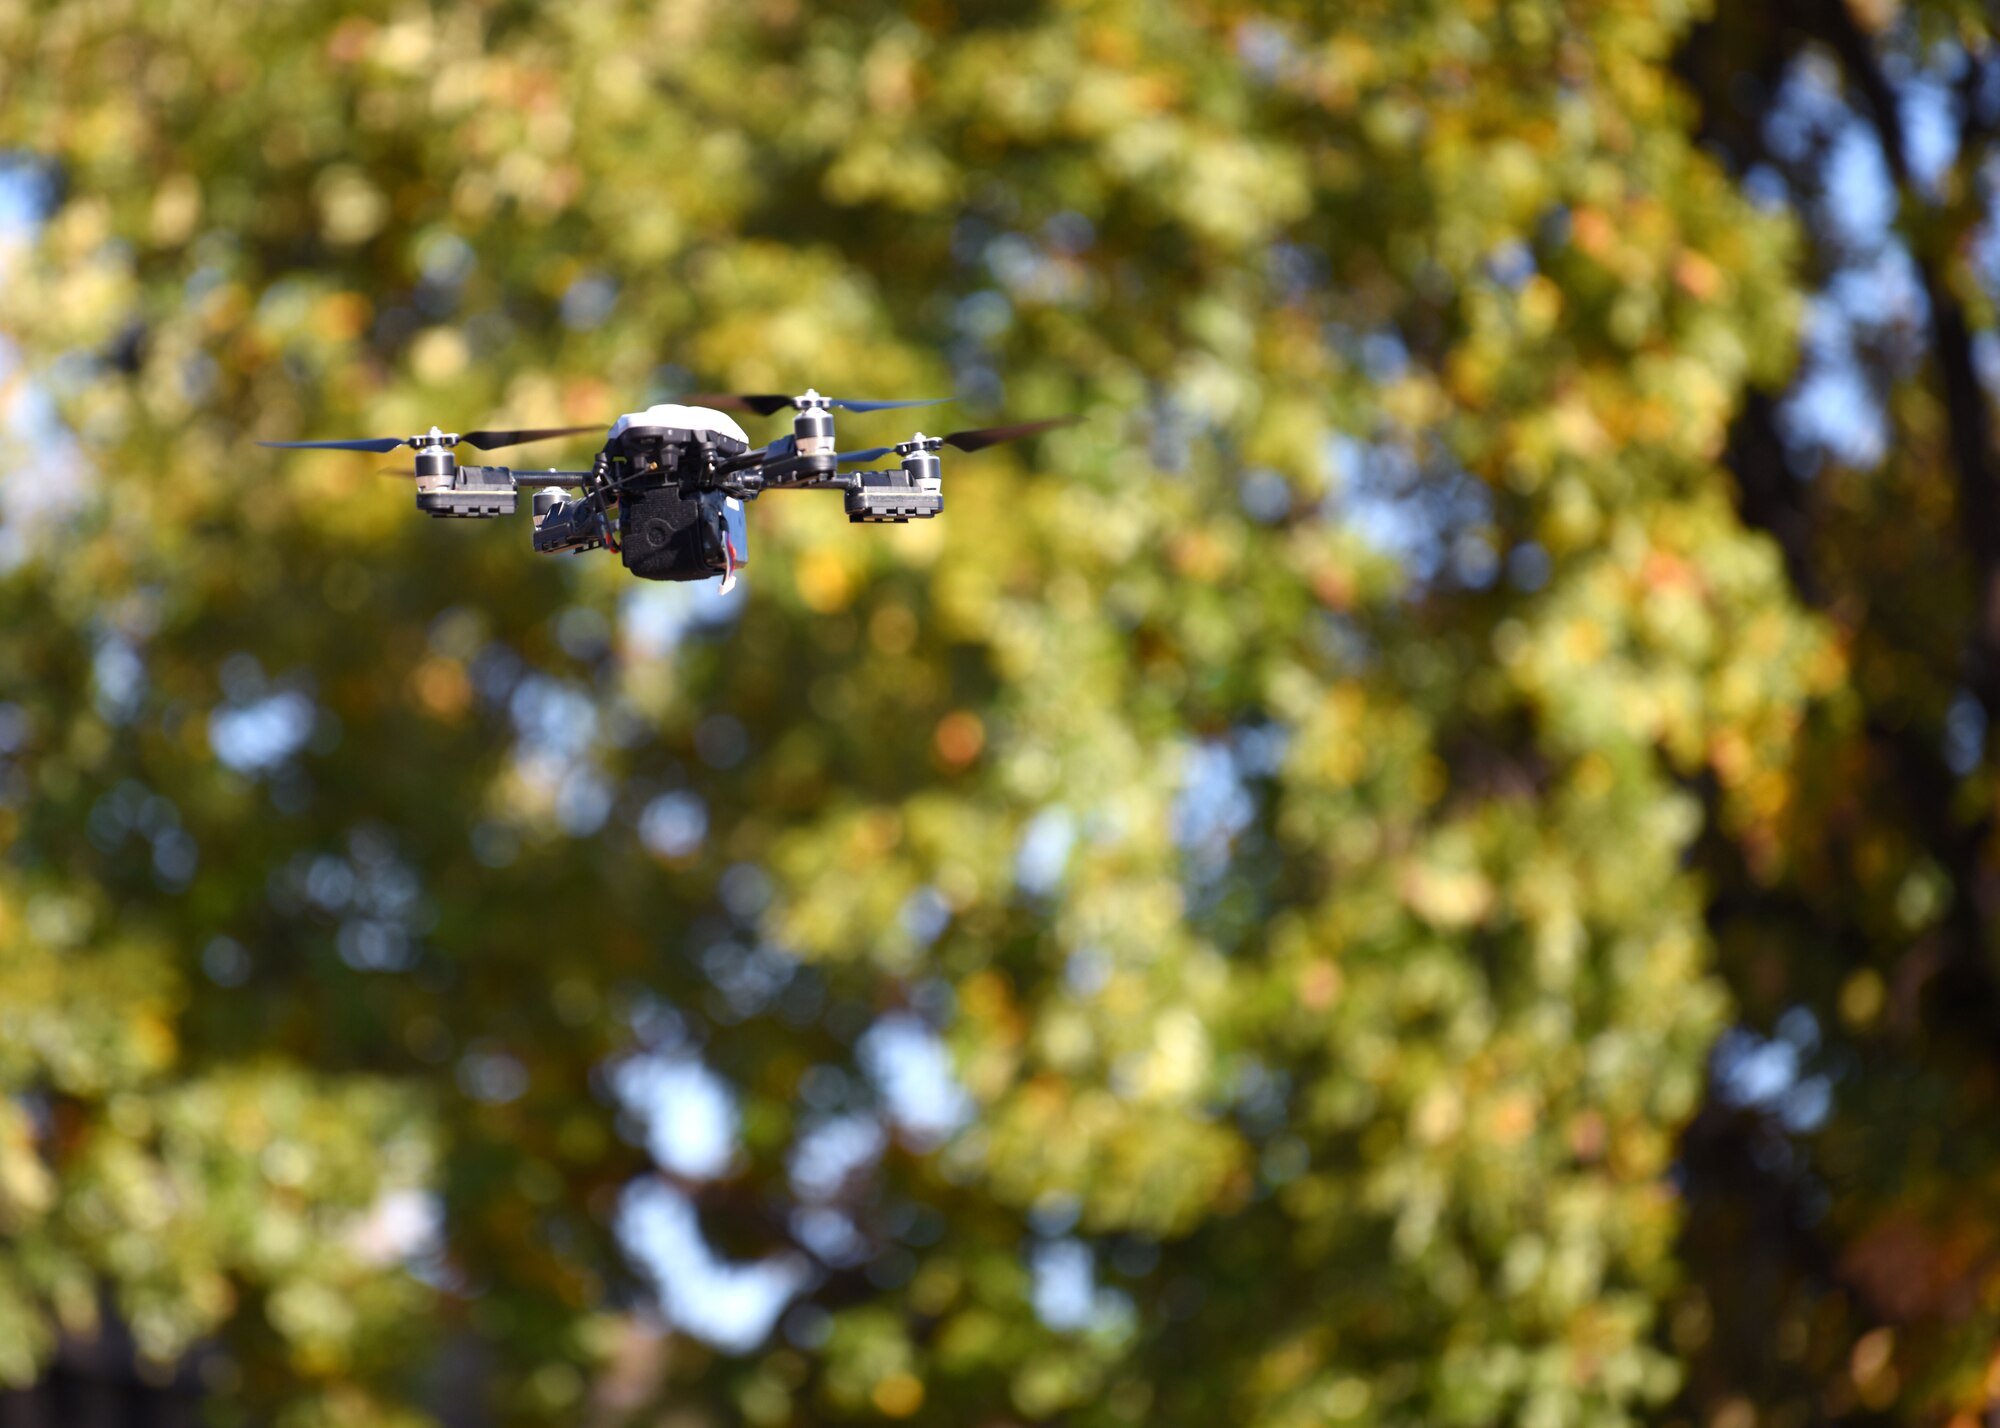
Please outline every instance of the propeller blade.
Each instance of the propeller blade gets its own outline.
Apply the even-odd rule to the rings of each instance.
[[[701,393],[685,396],[678,399],[682,405],[707,407],[720,410],[748,411],[760,415],[771,415],[793,405],[793,397],[773,394],[758,394],[754,395]]]
[[[602,425],[588,425],[557,428],[477,431],[465,434],[460,438],[464,443],[483,451],[559,437],[606,430]]]
[[[942,443],[970,453],[1004,442],[1020,439],[1079,422],[1081,418],[1073,415],[999,427],[961,431],[936,439]],[[870,461],[900,450],[895,445],[872,448],[838,454],[837,460],[842,463]]]
[[[942,404],[952,399],[913,399],[880,401],[848,399],[828,399],[829,406],[859,413]]]
[[[1073,424],[1081,420],[1079,416],[1072,415],[1006,426],[957,432],[943,438],[944,443],[965,452],[974,452],[996,444],[1019,439]]]
[[[358,451],[382,454],[409,443],[406,438],[380,438],[371,439],[289,442],[259,441],[259,445],[272,448],[295,449],[325,449]]]
[[[797,397],[775,394],[725,394],[705,393],[685,396],[679,399],[682,404],[728,410],[749,411],[759,415],[770,415],[797,405]],[[827,398],[824,403],[829,407],[862,413],[883,410],[941,404],[952,399],[911,399],[879,401],[873,400]]]

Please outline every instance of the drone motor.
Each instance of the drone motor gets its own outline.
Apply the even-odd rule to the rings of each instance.
[[[793,423],[794,442],[798,456],[826,458],[824,470],[831,471],[837,449],[834,420],[830,409],[817,399],[817,394],[809,391],[800,401],[799,409]]]

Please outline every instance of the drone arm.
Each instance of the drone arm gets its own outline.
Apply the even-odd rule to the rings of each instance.
[[[524,488],[559,487],[581,488],[590,485],[593,473],[585,471],[571,471],[550,469],[545,471],[524,471],[512,473],[517,485]]]
[[[723,474],[763,467],[769,463],[786,460],[797,455],[796,437],[787,434],[760,448],[753,448],[741,454],[727,458],[717,463],[716,469],[719,474]]]
[[[739,472],[750,473],[755,478],[742,483],[756,491],[784,488],[810,488],[833,475],[835,459],[831,452],[801,453],[796,434],[787,434],[764,446],[721,461],[716,467],[717,489],[733,484],[728,479]]]
[[[754,499],[768,489],[765,477],[758,472],[750,471],[734,474],[720,475],[714,485],[714,489],[727,496],[746,501]]]
[[[765,488],[809,487],[833,477],[831,457],[825,455],[803,455],[788,453],[778,459],[765,461],[757,469]]]

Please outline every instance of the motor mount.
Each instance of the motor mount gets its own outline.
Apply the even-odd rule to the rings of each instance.
[[[866,472],[858,474],[859,486],[848,490],[844,504],[850,523],[904,523],[913,519],[931,519],[943,510],[941,463],[934,447],[919,446],[904,453],[900,470]]]
[[[494,481],[485,475],[487,468],[459,466],[449,446],[423,446],[415,456],[416,508],[435,517],[482,518],[513,514],[516,509],[516,492],[512,481]]]

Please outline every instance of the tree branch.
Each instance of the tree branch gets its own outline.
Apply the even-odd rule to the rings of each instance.
[[[1924,288],[1929,309],[1933,352],[1941,377],[1965,545],[1976,572],[1976,616],[1967,651],[1965,679],[1991,721],[2000,722],[2000,472],[1996,472],[1991,418],[1977,371],[1971,331],[1963,310],[1932,255],[1913,242],[1909,251]],[[1845,0],[1822,0],[1809,11],[1817,22],[1816,35],[1834,52],[1862,100],[1901,198],[1912,182],[1897,94],[1876,58],[1870,38],[1858,26]]]

